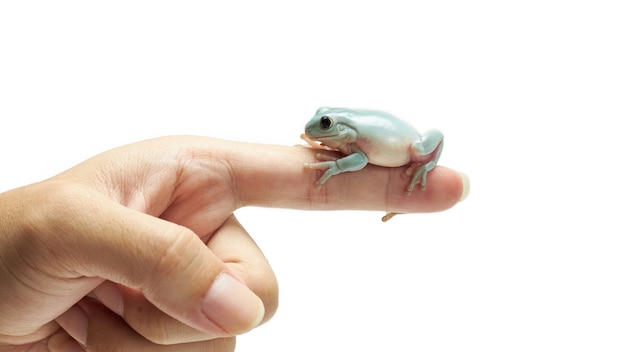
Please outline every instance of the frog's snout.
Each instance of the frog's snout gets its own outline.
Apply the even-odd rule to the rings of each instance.
[[[305,129],[305,135],[309,136],[311,132],[312,128],[311,126],[306,126]]]

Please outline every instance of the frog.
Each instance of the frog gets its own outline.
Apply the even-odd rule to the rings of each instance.
[[[319,152],[316,156],[317,162],[303,164],[306,169],[324,170],[323,174],[314,184],[318,188],[325,184],[332,176],[347,172],[354,172],[362,169],[368,164],[386,167],[397,167],[408,166],[401,177],[411,178],[405,190],[407,197],[419,183],[420,190],[426,190],[427,174],[435,168],[442,152],[444,139],[442,132],[433,129],[421,134],[409,123],[383,111],[340,108],[320,107],[305,126],[305,133],[300,136],[313,147],[341,152],[342,156],[337,158]],[[389,220],[396,213],[389,213],[383,217],[383,221]]]

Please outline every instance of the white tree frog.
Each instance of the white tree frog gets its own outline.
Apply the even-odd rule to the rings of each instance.
[[[339,151],[346,156],[336,159],[320,154],[316,155],[319,162],[305,164],[305,168],[326,170],[315,185],[320,186],[327,182],[330,177],[337,174],[350,171],[357,171],[365,167],[369,163],[386,167],[396,167],[409,165],[403,176],[412,177],[406,189],[406,195],[410,194],[418,182],[422,190],[426,188],[427,173],[435,167],[441,154],[443,146],[443,134],[437,130],[431,130],[421,135],[409,124],[388,113],[377,111],[322,107],[318,109],[315,115],[305,126],[305,133],[301,137],[314,146],[320,146],[314,142],[320,142],[321,146]]]

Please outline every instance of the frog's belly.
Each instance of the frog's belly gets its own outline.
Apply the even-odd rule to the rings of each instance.
[[[386,167],[396,167],[406,165],[411,161],[410,142],[398,142],[396,143],[388,142],[379,146],[373,146],[368,143],[361,145],[361,149],[368,157],[369,163]]]

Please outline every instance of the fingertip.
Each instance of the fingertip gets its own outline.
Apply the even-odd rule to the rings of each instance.
[[[260,324],[265,314],[265,310],[262,300],[257,296],[243,283],[226,272],[222,272],[214,281],[206,295],[202,304],[202,311],[209,321],[215,324],[227,334],[234,334],[244,332],[252,329]]]
[[[469,178],[465,173],[461,172],[459,172],[460,177],[461,175],[462,185],[463,188],[459,201],[457,202],[461,202],[465,200],[469,194],[470,188],[470,183]]]

